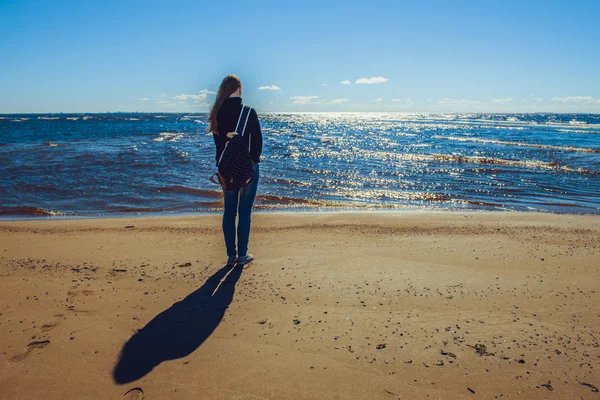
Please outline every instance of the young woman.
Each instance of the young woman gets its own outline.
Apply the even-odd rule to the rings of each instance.
[[[254,176],[251,182],[240,189],[231,191],[223,190],[224,196],[224,211],[222,225],[228,258],[227,265],[235,265],[242,266],[250,262],[255,258],[252,254],[247,254],[251,221],[251,213],[259,179],[259,166],[262,149],[262,135],[260,125],[256,111],[252,109],[248,117],[244,138],[246,145],[250,147],[250,154],[254,164]],[[212,133],[216,147],[216,162],[218,162],[228,140],[227,133],[234,132],[243,106],[242,99],[242,83],[237,76],[232,74],[224,77],[209,115],[209,129]],[[239,212],[239,218],[237,229],[237,252],[236,249],[236,216]]]

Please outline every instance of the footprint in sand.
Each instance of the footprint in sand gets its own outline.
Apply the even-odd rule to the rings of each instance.
[[[124,399],[127,400],[140,400],[144,399],[144,395],[143,391],[140,387],[136,387],[136,388],[131,389],[124,394]]]
[[[41,332],[45,332],[49,331],[53,329],[58,325],[60,324],[60,320],[56,320],[45,324],[41,326]],[[55,314],[54,317],[57,318],[64,318],[64,314]]]
[[[21,353],[16,355],[11,358],[11,361],[15,362],[19,362],[25,359],[29,354],[29,352],[24,352],[26,353]]]
[[[36,349],[40,349],[45,347],[50,344],[50,341],[48,340],[44,340],[42,341],[36,341],[32,342],[27,345],[28,350]]]
[[[43,325],[40,328],[42,332],[46,332],[51,330],[55,328],[60,322],[61,321],[57,321],[53,322],[47,323]]]
[[[35,341],[28,344],[26,352],[22,353],[16,355],[11,358],[11,361],[18,362],[23,360],[28,357],[31,352],[35,349],[42,349],[46,347],[46,346],[50,344],[50,340],[45,340],[41,341]]]
[[[89,296],[94,294],[94,291],[92,290],[83,290],[79,291],[69,291],[67,292],[67,296],[71,297],[75,297],[79,295],[79,294],[83,294],[85,296]]]

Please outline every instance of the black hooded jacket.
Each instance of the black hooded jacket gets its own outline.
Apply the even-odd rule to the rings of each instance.
[[[213,132],[213,136],[216,147],[216,159],[217,164],[228,140],[227,133],[234,132],[237,124],[242,107],[242,99],[239,97],[230,97],[224,102],[217,115],[217,119],[218,135]],[[256,112],[253,108],[249,114],[244,136],[246,143],[250,145],[250,156],[255,163],[259,163],[262,152],[262,134],[258,117]]]

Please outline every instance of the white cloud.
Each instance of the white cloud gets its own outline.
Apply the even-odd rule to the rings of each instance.
[[[361,78],[357,79],[355,83],[358,84],[373,84],[384,83],[388,81],[388,79],[383,77],[374,77],[370,78]]]
[[[494,98],[492,101],[493,103],[504,104],[512,101],[512,98]]]
[[[544,100],[544,98],[538,97],[530,97],[528,98],[522,98],[521,101],[524,102],[532,102],[539,103]]]
[[[159,100],[161,101],[157,101],[157,104],[170,104],[170,103],[169,101]]]
[[[382,102],[383,100],[384,99],[380,97],[380,98],[373,100],[373,102]]]
[[[313,104],[312,101],[313,100],[318,98],[318,96],[311,95],[309,96],[293,96],[289,98],[293,101],[294,99],[293,104],[301,105],[308,104]]]
[[[326,87],[329,86],[325,83],[320,86]]]
[[[191,100],[195,102],[193,103],[197,103],[201,101],[206,100],[209,94],[216,94],[216,92],[208,90],[209,89],[203,89],[199,91],[199,94],[182,94],[172,97],[172,99],[177,100],[184,101]],[[161,95],[161,97],[163,96],[165,95]]]
[[[150,100],[146,97],[142,98],[138,98],[139,101],[146,101]]]
[[[592,103],[596,101],[594,97],[590,96],[568,96],[566,97],[554,97],[553,96],[552,101],[557,101],[563,103],[580,103],[587,104]]]
[[[281,90],[280,87],[279,87],[275,85],[272,85],[268,86],[262,86],[257,89],[262,90],[266,90],[279,91]]]
[[[330,101],[328,104],[341,104],[346,103],[350,100],[346,98],[338,98],[340,99],[335,99]]]
[[[344,81],[339,82],[344,85],[349,85],[352,83],[348,80],[344,80]]]
[[[392,99],[392,102],[402,103],[409,104],[413,104],[413,103],[412,99],[408,98],[394,98],[396,99]]]
[[[463,100],[451,98],[443,98],[438,101],[439,104],[448,105],[476,105],[481,103],[479,101]]]
[[[188,94],[184,94],[178,95],[173,97],[173,99],[178,100],[183,100],[183,101],[187,100],[191,100],[198,101],[205,100],[207,97],[207,93],[201,93],[197,95]]]

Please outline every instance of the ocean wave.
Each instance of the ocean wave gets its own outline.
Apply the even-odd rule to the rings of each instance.
[[[30,206],[22,206],[18,207],[0,208],[0,215],[6,215],[4,216],[15,215],[24,215],[47,216],[63,216],[68,214],[58,211],[54,211],[36,207]]]
[[[186,152],[179,149],[175,147],[170,148],[170,152],[176,156],[179,159],[186,162],[189,162],[189,156],[190,156],[189,152]]]
[[[293,208],[297,207],[310,208],[336,208],[369,209],[395,209],[405,207],[410,203],[438,203],[461,204],[470,206],[503,208],[505,205],[497,203],[475,200],[453,198],[448,195],[428,192],[397,192],[381,190],[371,190],[373,191],[355,192],[336,192],[330,195],[346,197],[349,201],[320,200],[310,199],[294,198],[283,196],[266,196],[256,195],[257,203],[254,208],[263,209]],[[402,201],[398,203],[380,202],[371,203],[369,202],[356,202],[356,200],[382,200],[385,199]]]
[[[600,134],[600,131],[589,130],[579,129],[556,129],[556,131],[566,133],[588,134]]]
[[[569,124],[574,125],[587,125],[588,123],[584,121],[580,121],[575,119],[573,119],[569,121]]]
[[[41,116],[36,119],[43,120],[57,120],[61,118],[57,117],[47,117]]]
[[[214,198],[218,198],[222,197],[222,192],[220,191],[206,190],[187,187],[186,186],[174,185],[176,186],[160,187],[156,189],[160,192],[169,193],[182,193],[195,195],[205,197]]]
[[[184,133],[178,133],[164,132],[159,134],[159,137],[151,140],[154,142],[171,142],[176,141],[184,137]]]
[[[180,118],[181,121],[188,121],[192,120],[195,122],[205,122],[198,119],[203,117],[199,115],[185,115]]]
[[[294,186],[303,187],[307,187],[311,185],[310,183],[291,179],[279,178],[274,178],[267,181],[267,182],[271,183],[287,185]]]
[[[79,120],[81,118],[77,117],[67,117],[66,120],[75,121]]]
[[[382,200],[386,199],[391,200],[428,201],[449,201],[450,199],[447,195],[428,192],[420,192],[398,191],[379,189],[370,189],[372,190],[348,191],[337,191],[330,195],[342,196],[347,198],[356,199]]]
[[[116,206],[111,208],[107,211],[111,212],[122,213],[149,213],[154,212],[175,211],[185,209],[182,207],[160,208],[161,207],[140,207],[120,206]]]
[[[600,124],[587,123],[577,124],[573,124],[569,122],[545,121],[546,122],[530,121],[491,120],[485,119],[446,119],[435,117],[433,118],[427,118],[403,121],[405,123],[413,122],[417,124],[428,123],[435,125],[454,128],[467,127],[471,128],[486,127],[497,129],[524,130],[529,128],[544,129],[561,130],[561,128],[571,128],[565,131],[576,133],[599,133],[596,131],[590,131],[590,129],[598,129]]]
[[[301,198],[294,198],[285,196],[271,195],[263,195],[257,194],[255,199],[263,203],[279,204],[292,205],[294,204],[299,205],[315,205],[322,206],[328,203],[324,200],[317,200]]]
[[[429,154],[407,153],[392,153],[380,151],[373,151],[363,150],[362,155],[369,158],[375,158],[385,160],[416,161],[432,161],[449,162],[473,164],[506,165],[515,167],[536,168],[540,168],[558,171],[573,172],[591,175],[600,175],[600,171],[591,170],[583,168],[576,168],[564,165],[560,165],[555,162],[549,162],[537,160],[514,160],[480,156],[468,156],[445,154]]]
[[[504,145],[511,146],[531,147],[534,148],[549,149],[563,151],[585,152],[590,153],[600,153],[600,149],[592,148],[583,148],[571,146],[560,146],[537,144],[527,143],[521,142],[507,141],[492,139],[488,139],[468,137],[447,136],[435,135],[431,137],[437,139],[460,141],[465,142],[487,143]]]

